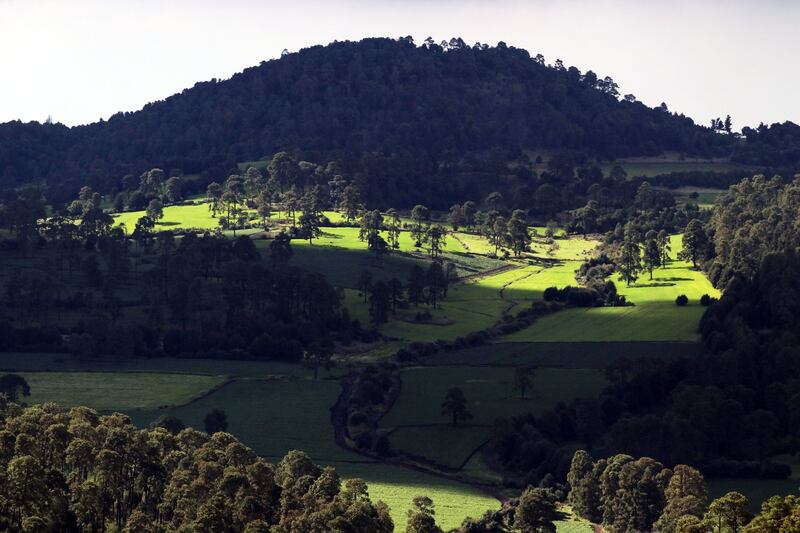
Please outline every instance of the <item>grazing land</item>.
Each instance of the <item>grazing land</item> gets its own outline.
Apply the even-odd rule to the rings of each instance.
[[[633,341],[688,342],[697,340],[697,326],[705,308],[700,305],[699,299],[704,293],[716,298],[720,295],[701,271],[693,269],[690,263],[677,259],[677,252],[681,250],[681,235],[673,235],[671,239],[672,261],[666,268],[660,268],[654,271],[652,281],[645,272],[636,282],[629,286],[619,279],[615,280],[620,293],[626,297],[633,306],[570,309],[545,317],[528,328],[510,335],[504,340],[511,342],[611,342]],[[684,307],[677,306],[674,301],[681,293],[689,297],[689,304]]]

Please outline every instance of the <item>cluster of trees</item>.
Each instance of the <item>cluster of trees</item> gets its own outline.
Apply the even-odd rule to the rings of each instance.
[[[585,451],[578,450],[573,457],[567,479],[570,487],[568,501],[576,514],[602,526],[608,533],[624,533],[634,531],[649,531],[656,533],[786,533],[800,529],[800,500],[796,496],[772,497],[762,504],[761,513],[754,516],[748,509],[748,499],[739,492],[730,492],[710,502],[704,477],[697,469],[680,464],[671,469],[649,457],[634,458],[628,455],[617,455],[594,462]]]
[[[120,180],[118,192],[113,197],[113,209],[120,212],[125,209],[134,210],[140,210],[161,205],[178,203],[183,200],[187,185],[182,176],[182,172],[179,168],[171,170],[168,176],[161,168],[153,168],[144,172],[137,178],[132,174],[127,174]],[[81,190],[81,197],[84,189],[92,189],[88,186],[84,186]]]
[[[352,197],[351,190],[357,198],[358,190],[344,181],[341,175],[335,174],[336,168],[332,165],[326,168],[304,161],[297,161],[285,152],[279,152],[266,164],[267,178],[257,167],[249,166],[244,174],[231,174],[222,185],[214,181],[207,186],[205,196],[213,217],[217,217],[221,229],[235,229],[256,225],[268,230],[275,205],[287,213],[291,221],[291,230],[296,235],[301,235],[310,241],[320,234],[320,227],[325,221],[322,210],[330,205],[343,209],[348,220],[353,208],[348,201]]]
[[[348,342],[362,333],[359,326],[351,321],[341,303],[341,294],[320,274],[308,272],[288,264],[292,255],[291,238],[282,232],[269,243],[266,261],[250,237],[229,239],[217,234],[185,234],[178,240],[172,232],[156,232],[150,215],[143,216],[129,236],[122,227],[112,227],[113,219],[96,204],[97,195],[89,192],[77,201],[84,203],[80,219],[68,214],[34,220],[11,214],[31,202],[27,191],[21,191],[15,201],[3,204],[1,223],[16,234],[13,247],[6,252],[24,258],[25,268],[7,270],[0,299],[0,329],[7,333],[0,344],[1,349],[35,348],[45,343],[61,345],[61,335],[66,339],[61,348],[83,355],[117,354],[130,355],[199,355],[217,357],[281,358],[295,361],[329,352],[334,341]]]
[[[522,155],[520,148],[575,150],[605,157],[656,154],[669,150],[694,155],[727,155],[739,144],[661,106],[651,109],[630,96],[620,100],[614,81],[555,61],[549,66],[543,58],[499,42],[497,46],[424,43],[417,47],[409,36],[395,40],[380,38],[311,47],[246,70],[230,79],[208,81],[132,113],[118,113],[106,121],[70,128],[62,125],[12,122],[0,126],[0,182],[8,187],[35,180],[49,183],[51,201],[60,202],[70,198],[89,175],[91,186],[113,197],[115,192],[136,189],[120,182],[121,176],[137,176],[148,168],[179,169],[186,175],[201,173],[200,183],[186,181],[187,188],[208,185],[211,176],[230,175],[238,162],[255,160],[281,151],[298,152],[298,158],[323,165],[338,160],[344,173],[355,178],[369,202],[408,206],[421,202],[449,202],[435,207],[445,209],[458,198],[486,195],[485,183],[497,182],[497,177],[529,175],[530,167],[507,166]]]
[[[800,175],[788,183],[778,176],[769,179],[760,175],[752,178],[747,178],[730,187],[729,191],[720,197],[706,230],[710,247],[699,259],[714,284],[723,288],[734,277],[749,279],[753,277],[761,265],[764,257],[770,253],[796,249],[800,244],[800,238],[796,229],[797,221],[800,217],[800,202],[797,197],[800,192]]]
[[[291,451],[276,465],[268,464],[228,433],[219,432],[209,435],[189,428],[173,434],[162,428],[138,430],[127,416],[119,414],[104,416],[82,406],[63,411],[52,403],[25,408],[3,401],[0,410],[3,423],[0,433],[0,462],[3,474],[0,478],[0,526],[5,531],[34,532],[47,531],[92,532],[113,531],[159,533],[169,531],[199,531],[265,533],[272,531],[327,531],[392,532],[393,524],[386,505],[369,501],[366,484],[357,478],[343,482],[333,468],[319,468],[303,452]]]

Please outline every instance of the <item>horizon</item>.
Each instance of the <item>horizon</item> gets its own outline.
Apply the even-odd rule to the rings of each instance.
[[[800,75],[786,67],[800,50],[800,44],[791,38],[792,13],[800,13],[800,6],[781,0],[762,2],[740,0],[718,9],[713,2],[677,2],[668,6],[619,0],[603,2],[506,1],[489,4],[477,0],[431,6],[414,1],[405,3],[350,0],[332,5],[306,0],[290,6],[239,0],[222,7],[207,1],[192,3],[181,0],[164,7],[151,0],[105,5],[97,0],[25,2],[21,0],[0,0],[0,50],[12,51],[22,41],[26,53],[0,53],[0,72],[7,73],[0,97],[0,123],[14,120],[45,122],[47,118],[71,126],[96,122],[119,112],[130,112],[213,78],[227,79],[246,68],[279,57],[284,49],[294,52],[306,47],[338,41],[411,35],[418,46],[429,35],[437,42],[455,37],[496,46],[498,41],[544,55],[549,65],[559,58],[566,64],[614,78],[623,94],[631,93],[652,108],[665,101],[671,111],[689,116],[704,126],[714,117],[732,116],[734,129],[786,121],[800,122],[800,103],[792,94]],[[729,72],[746,73],[734,81]],[[753,32],[768,27],[769,34]],[[280,18],[280,26],[269,23]]]

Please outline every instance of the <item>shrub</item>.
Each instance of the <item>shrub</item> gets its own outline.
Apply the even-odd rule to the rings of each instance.
[[[681,306],[685,306],[687,305],[689,300],[687,296],[683,294],[680,294],[676,299],[676,305]]]
[[[712,297],[707,294],[704,294],[700,299],[700,304],[705,307],[709,306],[717,301],[717,299]]]
[[[559,299],[559,291],[557,287],[549,287],[544,290],[543,295],[543,299],[546,301],[555,301]]]

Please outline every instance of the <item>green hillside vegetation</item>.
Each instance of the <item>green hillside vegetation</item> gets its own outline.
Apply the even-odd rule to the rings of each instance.
[[[632,302],[633,306],[580,309],[571,309],[545,317],[528,328],[509,335],[505,340],[509,342],[589,342],[640,341],[683,342],[697,340],[697,326],[704,310],[699,301],[703,294],[718,298],[720,294],[711,284],[702,272],[692,268],[690,262],[678,260],[676,255],[681,249],[681,235],[672,235],[671,240],[671,261],[666,268],[660,268],[654,271],[652,281],[645,272],[631,287],[617,277],[615,281],[620,293]],[[684,293],[690,300],[686,307],[675,306],[676,297]]]

